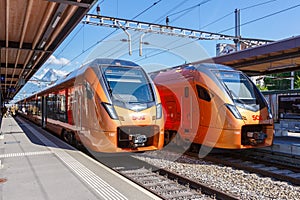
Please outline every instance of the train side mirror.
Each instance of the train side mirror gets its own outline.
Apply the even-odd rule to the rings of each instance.
[[[85,85],[86,95],[88,99],[92,99],[94,95],[94,91],[93,90],[88,82],[85,82]]]

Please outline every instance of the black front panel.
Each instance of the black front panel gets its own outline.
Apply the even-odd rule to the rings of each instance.
[[[130,135],[145,135],[147,138],[147,142],[146,140],[145,146],[148,146],[157,145],[159,136],[159,126],[153,125],[149,125],[151,126],[122,126],[117,128],[118,146],[120,148],[131,148]]]
[[[267,136],[266,132],[266,128],[262,125],[246,125],[242,127],[242,131],[241,144],[244,145],[251,145],[255,146],[256,145],[262,144],[264,143]]]

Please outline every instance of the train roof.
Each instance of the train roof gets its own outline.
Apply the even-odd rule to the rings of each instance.
[[[93,60],[82,65],[80,68],[76,69],[60,79],[59,79],[53,84],[47,87],[42,90],[35,93],[28,97],[26,98],[31,98],[37,95],[38,94],[45,93],[59,85],[63,83],[65,83],[71,80],[76,78],[77,76],[83,74],[87,67],[93,67],[91,68],[97,67],[100,65],[114,65],[118,66],[135,67],[140,67],[139,65],[131,61],[123,60],[119,59],[101,58],[97,58]]]
[[[200,71],[204,69],[209,70],[214,70],[231,71],[237,71],[237,70],[225,65],[220,64],[208,63],[198,63],[194,64],[190,63],[192,64],[186,64],[173,67],[157,71],[149,73],[151,77],[154,77],[160,73],[168,72],[171,73],[175,72],[178,70],[196,70]]]
[[[124,60],[118,59],[102,58],[99,58],[95,59],[83,65],[86,66],[87,64],[87,66],[104,65],[112,65],[129,66],[139,66],[139,65],[131,61]]]
[[[97,67],[100,65],[108,65],[127,66],[135,66],[133,67],[140,66],[135,63],[130,61],[118,59],[101,58],[97,58],[85,64],[84,64],[79,68],[71,72],[63,78],[58,80],[55,84],[56,85],[66,81],[70,80],[83,73],[87,67]]]
[[[231,67],[220,64],[208,63],[199,63],[201,64],[192,65],[195,66],[197,68],[206,68],[212,70],[224,70],[233,71],[237,71]]]

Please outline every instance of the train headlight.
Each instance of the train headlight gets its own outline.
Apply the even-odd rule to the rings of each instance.
[[[242,119],[242,117],[240,113],[236,107],[236,106],[230,104],[226,104],[227,107],[235,117],[235,118],[240,119]]]
[[[117,114],[115,110],[111,104],[105,103],[103,102],[102,104],[109,115],[111,119],[118,119],[118,118]]]
[[[156,119],[161,119],[162,117],[162,106],[160,103],[156,105]]]

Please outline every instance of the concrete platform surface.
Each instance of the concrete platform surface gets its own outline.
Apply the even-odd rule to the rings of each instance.
[[[1,127],[0,146],[0,200],[53,200],[63,200],[70,199],[74,200],[125,199],[158,199],[157,197],[130,181],[124,178],[110,169],[63,142],[56,137],[51,135],[40,128],[35,127],[22,119],[18,118],[3,118]]]
[[[270,150],[268,151],[283,153],[288,154],[292,156],[296,156],[300,158],[300,137],[290,136],[275,136],[274,138],[273,145],[270,147],[263,148],[266,150]]]

